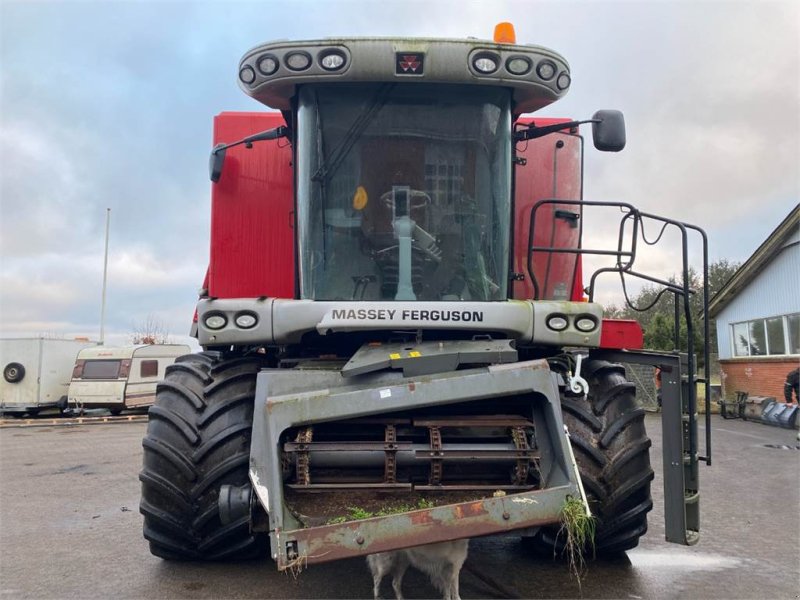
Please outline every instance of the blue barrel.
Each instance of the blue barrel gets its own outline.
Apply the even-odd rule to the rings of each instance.
[[[761,415],[760,420],[764,423],[770,423],[770,417],[781,404],[774,402],[769,403],[767,407],[763,411]]]
[[[782,413],[786,411],[787,405],[784,403],[776,403],[774,408],[766,417],[766,422],[771,425],[780,426],[780,422],[779,420]]]
[[[785,428],[794,428],[795,426],[798,414],[798,406],[794,405],[785,405],[784,409],[777,418],[779,425]]]

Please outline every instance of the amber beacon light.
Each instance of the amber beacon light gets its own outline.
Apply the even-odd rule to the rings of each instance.
[[[494,42],[500,43],[516,44],[516,37],[513,24],[509,22],[501,22],[496,25],[494,31]]]

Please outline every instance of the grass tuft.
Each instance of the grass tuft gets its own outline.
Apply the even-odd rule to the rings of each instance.
[[[560,520],[561,526],[557,536],[565,535],[564,551],[567,556],[568,565],[570,570],[577,580],[579,589],[582,593],[581,580],[586,571],[586,564],[584,556],[590,548],[593,555],[595,546],[596,523],[594,517],[588,514],[582,499],[568,496],[560,512]]]
[[[348,514],[331,518],[325,523],[329,525],[340,524],[347,522],[366,519],[376,517],[387,516],[422,509],[429,509],[435,506],[434,502],[423,498],[418,501],[416,505],[400,505],[383,508],[375,512],[369,511],[361,507],[355,506],[347,508]]]

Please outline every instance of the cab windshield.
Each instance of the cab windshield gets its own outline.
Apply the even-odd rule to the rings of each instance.
[[[298,214],[301,298],[323,300],[367,300],[485,301],[506,299],[510,221],[511,133],[510,92],[504,89],[416,84],[308,85],[300,90],[298,114]]]

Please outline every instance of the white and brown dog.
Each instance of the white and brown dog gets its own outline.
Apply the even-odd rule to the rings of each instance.
[[[373,576],[374,585],[373,590],[375,600],[379,598],[380,584],[386,575],[392,575],[392,584],[397,600],[403,600],[401,586],[403,577],[408,567],[412,566],[428,575],[432,583],[443,595],[443,600],[460,600],[459,591],[459,575],[468,553],[469,539],[463,539],[421,546],[406,549],[380,553],[367,556],[367,561]]]

